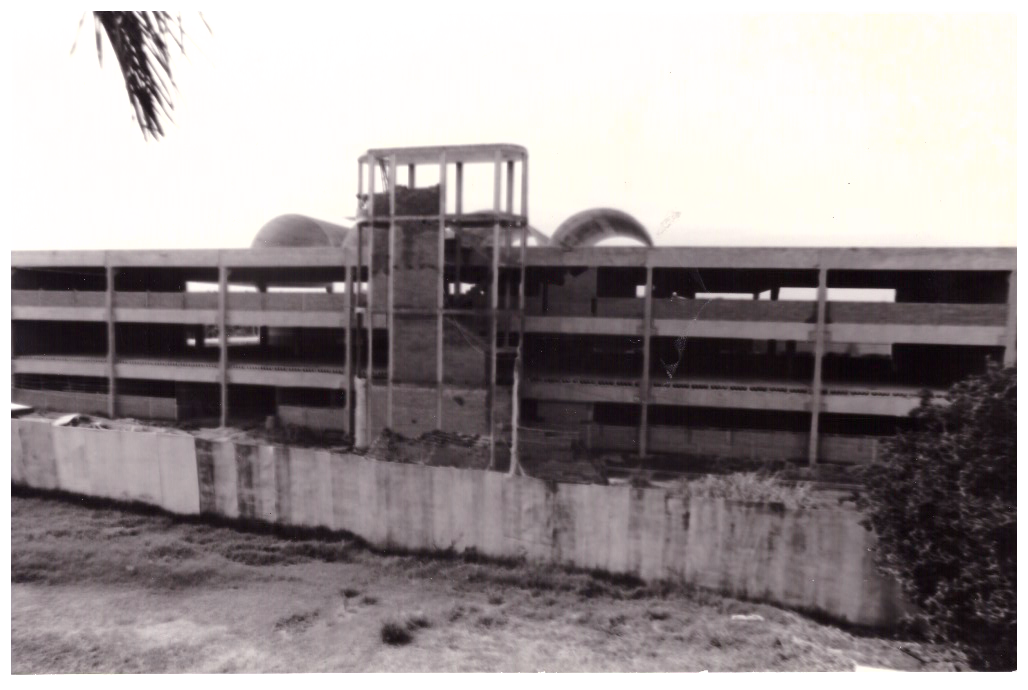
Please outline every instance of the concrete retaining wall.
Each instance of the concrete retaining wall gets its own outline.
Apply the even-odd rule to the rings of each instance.
[[[872,564],[873,536],[858,525],[859,515],[845,510],[787,511],[768,506],[693,499],[667,490],[578,484],[551,484],[535,479],[492,472],[382,462],[359,456],[307,449],[201,440],[185,434],[118,431],[55,427],[43,420],[12,420],[12,483],[147,503],[178,513],[219,515],[351,532],[376,545],[413,549],[475,551],[497,557],[521,556],[530,560],[634,574],[644,579],[684,581],[734,594],[819,612],[857,624],[889,626],[897,621],[898,599],[895,586],[880,577]]]

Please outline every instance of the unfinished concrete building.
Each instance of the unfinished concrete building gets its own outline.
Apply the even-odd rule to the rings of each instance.
[[[295,215],[276,218],[259,231],[250,250],[13,252],[12,256],[12,399],[41,408],[103,415],[226,425],[273,415],[286,424],[348,432],[363,447],[386,428],[411,438],[436,429],[486,437],[496,456],[508,453],[511,443],[537,451],[572,440],[589,451],[659,456],[689,455],[850,463],[874,461],[880,439],[896,432],[925,389],[936,393],[994,360],[1012,365],[1016,357],[1016,248],[900,249],[654,247],[645,228],[620,210],[595,209],[576,214],[548,236],[528,225],[528,153],[521,147],[506,144],[370,150],[359,159],[359,218],[352,229]],[[466,196],[474,176],[487,201],[471,208]],[[595,246],[611,236],[633,239],[637,246]]]

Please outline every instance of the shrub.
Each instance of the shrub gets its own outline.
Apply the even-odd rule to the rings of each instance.
[[[406,626],[408,630],[413,631],[420,629],[431,627],[431,621],[425,616],[421,614],[416,614],[409,617],[406,622]]]
[[[811,507],[814,503],[809,485],[802,483],[786,483],[774,476],[755,473],[734,473],[725,475],[708,475],[698,480],[688,481],[685,485],[689,495],[710,498],[719,498],[739,501],[782,504],[789,508],[800,508]]]
[[[859,503],[878,536],[878,558],[881,569],[897,579],[909,601],[921,609],[911,617],[934,639],[961,647],[975,668],[993,670],[1015,669],[1016,662],[1016,369],[990,365],[987,373],[956,384],[947,392],[948,405],[934,404],[927,395],[912,413],[914,430],[899,434],[886,445],[881,464],[868,468],[867,489]]]
[[[391,621],[389,621],[383,624],[381,631],[381,638],[384,643],[395,646],[399,646],[408,644],[413,640],[413,636],[407,626]]]

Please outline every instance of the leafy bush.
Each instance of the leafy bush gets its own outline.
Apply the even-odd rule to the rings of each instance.
[[[908,600],[921,610],[913,617],[933,639],[962,647],[974,667],[991,670],[1013,669],[1016,665],[1016,369],[991,365],[987,373],[954,385],[946,395],[948,404],[934,404],[926,395],[913,413],[914,430],[897,435],[886,447],[881,464],[868,468],[866,492],[859,504],[878,536],[878,557],[881,568],[899,581]]]

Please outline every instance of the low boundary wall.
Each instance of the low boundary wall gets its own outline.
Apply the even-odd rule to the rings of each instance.
[[[663,489],[555,483],[485,471],[382,462],[355,455],[301,448],[204,440],[182,433],[103,430],[53,426],[46,420],[12,419],[12,484],[150,504],[178,514],[207,514],[350,532],[377,546],[432,550],[474,550],[488,556],[511,557],[636,575],[645,580],[672,580],[819,613],[854,624],[888,627],[896,623],[901,610],[897,587],[877,573],[873,561],[874,536],[859,525],[859,514],[844,509],[786,510],[777,505],[740,503],[694,498]]]

